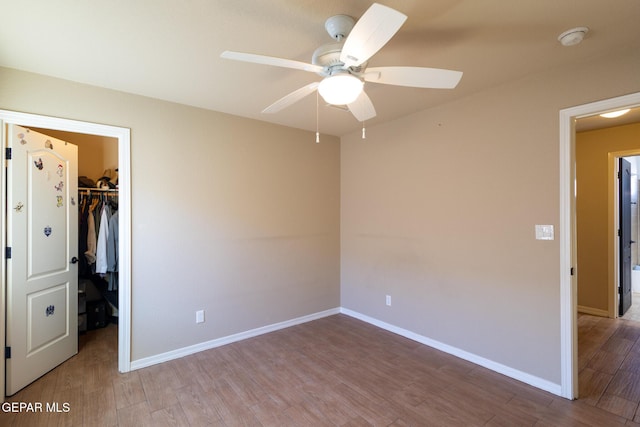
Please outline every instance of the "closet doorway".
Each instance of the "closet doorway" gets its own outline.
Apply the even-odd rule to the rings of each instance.
[[[113,230],[118,231],[118,143],[117,138],[32,127],[32,130],[72,144],[78,147],[78,192],[77,196],[78,208],[78,287],[81,294],[78,323],[80,333],[108,326],[109,322],[117,323],[118,313],[118,285],[117,258],[115,244],[117,240],[106,237],[115,237]]]
[[[0,126],[2,130],[2,145],[5,146],[6,125],[14,124],[33,129],[52,136],[59,135],[66,132],[68,139],[85,137],[101,139],[105,145],[111,145],[110,150],[117,152],[118,183],[119,240],[118,245],[119,250],[118,305],[118,369],[121,373],[130,371],[131,353],[131,195],[130,174],[130,129],[124,128],[71,120],[0,110]],[[6,290],[4,285],[6,274],[4,262],[2,265],[2,287],[0,295],[2,299],[0,306],[0,337],[5,343]],[[6,234],[6,223],[4,199],[2,205],[1,237],[4,241]],[[4,384],[5,378],[4,363],[0,369],[0,381]],[[0,173],[0,183],[4,189],[4,177]],[[1,394],[0,401],[3,401],[4,394]],[[1,155],[5,155],[4,149]]]

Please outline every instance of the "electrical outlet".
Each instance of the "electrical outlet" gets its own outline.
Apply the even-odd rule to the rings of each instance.
[[[197,311],[196,312],[196,323],[204,323],[205,319],[204,314],[204,310],[199,310]]]
[[[386,295],[386,304],[387,306],[391,306],[391,297],[390,295]]]

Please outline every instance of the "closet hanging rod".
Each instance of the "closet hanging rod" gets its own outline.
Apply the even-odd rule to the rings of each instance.
[[[78,187],[78,191],[102,191],[107,192],[112,191],[110,192],[117,191],[119,190],[116,188],[100,188],[82,187]]]
[[[104,192],[109,193],[109,192],[113,193],[118,192],[118,189],[104,189],[98,188],[82,187],[78,187],[78,192],[89,192],[87,193],[94,192]]]

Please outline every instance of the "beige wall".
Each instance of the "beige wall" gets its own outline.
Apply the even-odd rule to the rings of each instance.
[[[336,137],[322,136],[322,144],[315,144],[313,133],[303,131],[22,72],[0,68],[0,108],[131,128],[132,207],[132,361],[339,306],[339,141]],[[206,323],[195,325],[195,311],[206,309]]]
[[[368,129],[365,142],[357,132],[341,139],[341,306],[556,384],[560,384],[560,311],[559,206],[559,110],[569,107],[640,91],[640,54],[628,52],[613,52],[606,58],[597,58],[574,67],[555,69],[482,92],[467,98]],[[550,224],[556,226],[556,241],[535,241],[534,224]],[[392,307],[385,306],[386,295],[392,295]]]
[[[608,186],[609,160],[609,153],[640,149],[640,124],[629,125],[578,133],[576,137],[576,159],[577,193],[576,207],[577,213],[578,273],[578,305],[591,309],[608,311],[610,300],[615,297],[608,292],[610,279],[613,272],[609,272],[608,236],[609,226],[609,190]]]

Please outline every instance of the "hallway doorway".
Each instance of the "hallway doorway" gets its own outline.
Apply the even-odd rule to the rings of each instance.
[[[560,230],[559,234],[560,252],[560,273],[561,371],[561,396],[572,400],[578,397],[578,347],[577,314],[578,299],[577,286],[577,277],[580,273],[577,261],[576,189],[576,155],[575,151],[576,129],[576,120],[594,116],[604,111],[612,111],[628,107],[640,107],[640,93],[633,94],[559,110],[560,136]]]

